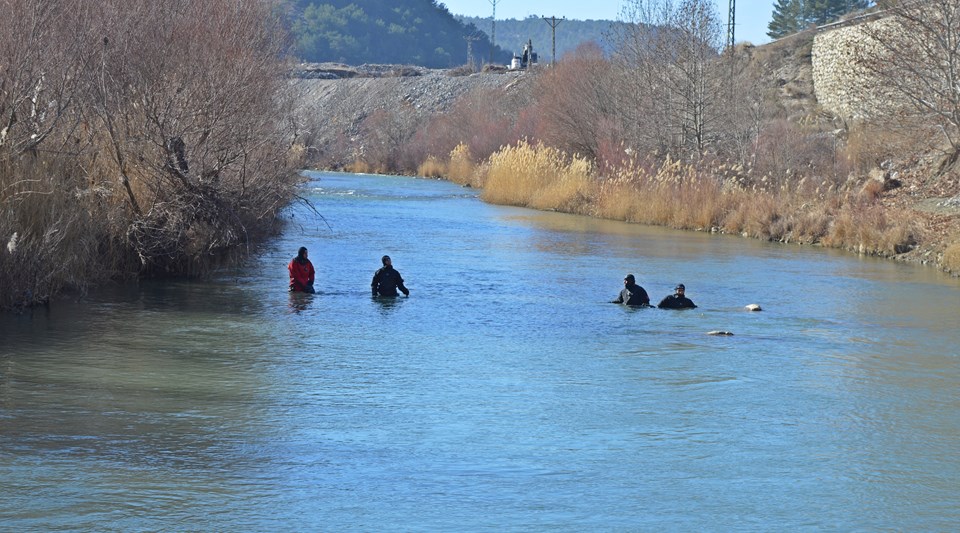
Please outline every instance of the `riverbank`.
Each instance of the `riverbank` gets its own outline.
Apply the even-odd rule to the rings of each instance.
[[[216,0],[174,6],[145,0],[90,2],[68,0],[37,9],[28,2],[17,2],[0,24],[0,115],[4,116],[0,129],[0,311],[45,303],[67,289],[81,292],[105,280],[202,275],[223,258],[243,256],[256,242],[277,229],[279,214],[296,196],[304,147],[299,143],[282,53],[286,43],[272,3]]]
[[[748,100],[732,102],[714,118],[731,126],[705,135],[716,142],[700,151],[686,151],[682,146],[658,152],[642,137],[629,138],[622,118],[636,112],[611,98],[619,86],[614,64],[589,49],[567,57],[553,69],[516,73],[479,73],[457,77],[435,70],[407,77],[304,81],[317,124],[314,164],[317,168],[436,177],[483,189],[485,201],[698,231],[733,234],[784,243],[823,246],[932,266],[960,276],[960,175],[957,168],[939,168],[944,156],[934,138],[907,138],[879,123],[846,123],[818,108],[810,65],[812,38],[802,37],[762,47],[738,46],[736,67],[741,71]]]
[[[854,179],[841,184],[816,183],[804,177],[771,184],[744,183],[738,169],[720,165],[709,169],[671,161],[634,161],[610,174],[601,173],[590,161],[544,146],[524,143],[502,149],[481,165],[470,165],[462,150],[454,152],[448,162],[430,161],[419,174],[447,179],[467,186],[482,188],[483,201],[687,230],[734,235],[789,244],[821,246],[937,267],[958,276],[960,272],[960,202],[949,197],[926,197],[915,193],[923,188],[912,180],[910,174],[898,174],[899,187],[889,188],[890,175],[876,175],[863,182]]]

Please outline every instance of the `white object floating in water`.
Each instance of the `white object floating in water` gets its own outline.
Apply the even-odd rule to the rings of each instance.
[[[10,254],[15,253],[17,248],[18,242],[18,233],[14,232],[11,238],[7,244],[7,249]]]
[[[714,330],[707,333],[707,335],[722,336],[731,336],[735,335],[731,332],[727,331]]]
[[[745,307],[746,310],[751,311],[762,311],[762,308],[757,304],[750,304]]]

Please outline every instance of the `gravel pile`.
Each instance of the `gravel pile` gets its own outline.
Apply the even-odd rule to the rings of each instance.
[[[345,138],[354,143],[360,143],[360,125],[364,119],[379,110],[393,110],[402,109],[421,117],[449,111],[458,98],[473,90],[483,88],[510,91],[531,80],[533,75],[525,72],[484,72],[460,76],[452,75],[453,71],[391,65],[366,65],[359,67],[326,64],[302,69],[299,77],[291,75],[291,81],[298,96],[299,113],[307,130],[309,144],[320,151]]]

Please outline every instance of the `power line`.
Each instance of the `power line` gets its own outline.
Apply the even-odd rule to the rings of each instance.
[[[492,27],[491,30],[491,38],[490,59],[490,63],[493,64],[494,60],[494,54],[496,45],[495,42],[496,15],[496,7],[500,0],[488,0],[493,7],[493,12],[491,22]]]
[[[735,45],[735,14],[736,0],[729,0],[728,26],[727,37],[727,47],[732,51]]]
[[[474,68],[473,47],[473,43],[481,38],[477,36],[465,36],[463,37],[467,44],[467,64],[472,71]]]
[[[551,26],[552,32],[552,53],[551,66],[555,66],[556,52],[556,28],[561,22],[565,20],[565,16],[561,19],[557,19],[554,15],[549,18],[544,16],[540,17],[545,21]]]

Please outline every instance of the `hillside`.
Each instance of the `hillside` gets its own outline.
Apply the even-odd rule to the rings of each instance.
[[[490,43],[486,35],[471,25],[462,23],[453,17],[443,5],[431,0],[285,0],[283,4],[293,41],[293,53],[303,60],[313,62],[332,61],[356,65],[367,63],[390,63],[411,64],[434,68],[447,68],[468,63],[468,44],[464,37],[474,38],[469,47],[475,64],[479,64],[490,58]],[[496,47],[493,55],[497,62],[508,63],[512,55],[508,52]]]
[[[511,93],[527,90],[532,75],[525,72],[482,72],[464,76],[452,75],[452,71],[409,66],[372,66],[350,67],[345,65],[324,64],[313,66],[309,74],[301,72],[302,77],[293,82],[300,95],[301,115],[305,117],[310,131],[309,144],[320,159],[319,165],[328,168],[342,168],[353,162],[357,152],[361,151],[371,142],[361,125],[377,111],[402,109],[409,110],[408,119],[411,126],[424,117],[445,114],[464,95],[475,90],[490,89]]]

